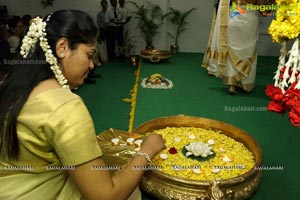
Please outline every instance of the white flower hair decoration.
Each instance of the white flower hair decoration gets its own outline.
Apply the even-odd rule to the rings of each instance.
[[[35,45],[39,40],[40,44],[40,45],[44,53],[47,62],[51,65],[50,67],[54,74],[59,84],[64,88],[69,88],[68,82],[66,78],[64,76],[58,64],[57,58],[53,55],[51,48],[46,37],[46,30],[47,22],[49,21],[52,14],[51,14],[47,17],[46,21],[44,21],[39,17],[34,18],[31,22],[31,24],[27,33],[22,41],[21,49],[20,54],[21,54],[23,58],[27,58],[28,55],[30,51]]]

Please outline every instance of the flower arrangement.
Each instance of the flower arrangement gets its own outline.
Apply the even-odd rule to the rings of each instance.
[[[139,82],[140,78],[141,66],[141,59],[138,64],[138,67],[135,72],[135,82],[133,88],[130,92],[131,98],[124,98],[122,102],[131,103],[131,109],[129,115],[130,116],[128,128],[128,132],[132,132],[133,128],[135,112],[136,108],[136,102],[138,90]]]
[[[212,147],[207,144],[200,142],[194,142],[185,146],[186,151],[187,149],[186,157],[192,155],[196,157],[200,156],[204,158],[206,158],[208,156],[213,154]]]
[[[67,80],[62,73],[62,72],[58,64],[57,58],[53,55],[52,50],[51,50],[46,37],[46,28],[47,24],[46,22],[50,20],[51,14],[47,17],[46,21],[44,21],[39,17],[34,18],[31,22],[31,24],[27,33],[23,39],[22,42],[20,54],[24,57],[22,58],[27,58],[30,52],[34,47],[39,40],[40,44],[40,45],[45,55],[46,61],[47,62],[52,66],[50,67],[54,74],[59,84],[64,88],[69,88],[68,82]]]
[[[272,85],[268,85],[266,90],[266,94],[272,99],[268,106],[268,110],[271,111],[281,113],[285,113],[287,110],[289,113],[289,119],[291,123],[295,126],[300,127],[300,103],[298,100],[300,97],[300,90],[295,88],[294,85],[290,88],[283,94],[281,90],[277,88]]]
[[[289,39],[292,39],[298,37],[300,33],[300,0],[276,0],[277,5],[276,18],[277,19],[272,20],[272,21],[269,27],[269,32],[272,37],[273,40],[278,43],[281,43]]]
[[[300,28],[300,0],[276,0],[278,8],[276,15],[276,19],[272,21],[272,22],[269,28],[269,32],[271,35],[274,41],[282,44],[281,55],[279,58],[279,63],[274,77],[275,83],[267,86],[265,91],[266,95],[270,97],[271,100],[267,107],[269,111],[284,114],[282,113],[288,112],[290,122],[295,126],[300,127],[300,102],[298,101],[300,96],[300,61],[299,42]],[[286,48],[286,41],[291,39],[295,39],[293,46],[288,55]],[[286,62],[286,56],[289,56],[288,60]]]
[[[193,127],[166,127],[166,128],[155,130],[155,133],[161,134],[166,141],[166,147],[160,154],[155,156],[152,161],[154,166],[159,166],[163,173],[173,176],[195,180],[206,180],[225,179],[232,178],[247,172],[255,166],[255,158],[251,151],[243,144],[223,134],[218,131]],[[212,147],[215,154],[208,159],[204,156],[210,157]],[[187,148],[190,150],[184,149],[190,144],[196,144],[193,149],[191,145]],[[201,141],[201,151],[196,147]],[[196,156],[199,155],[199,157],[191,158],[191,153]],[[188,156],[185,153],[190,152]]]
[[[276,72],[274,77],[275,83],[267,86],[265,91],[266,95],[270,97],[271,100],[267,107],[269,111],[273,112],[282,113],[289,112],[289,119],[294,126],[300,127],[300,66],[300,60],[299,43],[299,39],[297,38],[294,43],[292,49],[291,49],[289,58],[287,62],[285,60],[286,51],[284,50],[285,46],[284,44],[282,51],[282,55],[280,56],[278,68]]]
[[[173,86],[173,82],[170,80],[164,77],[161,74],[155,73],[149,76],[150,77],[144,78],[142,80],[141,85],[143,88],[160,89],[171,89]]]
[[[274,78],[275,80],[275,84],[268,85],[265,91],[266,95],[270,97],[271,101],[268,106],[268,110],[273,112],[282,113],[289,112],[289,119],[294,126],[300,127],[300,66],[300,60],[299,43],[299,39],[296,39],[290,52],[289,60],[285,64],[285,53],[282,53],[277,71]],[[281,51],[284,52],[284,50]]]

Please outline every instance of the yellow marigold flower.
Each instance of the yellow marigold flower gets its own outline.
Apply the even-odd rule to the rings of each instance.
[[[278,8],[276,12],[276,19],[272,21],[269,27],[269,32],[272,37],[273,41],[280,43],[287,39],[293,39],[299,36],[300,32],[300,0],[278,0],[276,1]]]
[[[255,166],[255,157],[245,146],[245,145],[217,131],[200,128],[190,127],[168,127],[160,130],[155,130],[155,132],[162,135],[166,140],[166,144],[167,148],[161,152],[168,155],[168,159],[161,159],[159,155],[155,156],[153,160],[154,165],[161,166],[163,172],[176,177],[187,178],[195,180],[213,180],[218,178],[225,179],[232,178],[245,173]],[[215,156],[207,160],[192,159],[184,155],[182,151],[188,143],[199,141],[206,144],[208,140],[214,140],[213,149],[215,153]],[[167,149],[174,147],[178,150],[177,154],[170,154]],[[224,162],[224,155],[231,159]],[[173,138],[180,138],[180,140],[177,139],[175,143]],[[194,134],[195,138],[189,136]]]

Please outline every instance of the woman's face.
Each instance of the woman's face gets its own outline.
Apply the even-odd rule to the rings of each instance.
[[[68,49],[69,50],[65,52],[65,57],[61,59],[59,64],[62,69],[64,75],[70,85],[74,86],[78,86],[83,84],[84,83],[84,79],[87,78],[89,71],[90,70],[94,68],[94,65],[92,59],[94,52],[95,54],[96,48],[96,44],[79,44],[76,49],[72,50]]]

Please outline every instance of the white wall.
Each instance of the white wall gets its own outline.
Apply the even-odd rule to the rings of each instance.
[[[180,52],[203,52],[205,51],[209,34],[212,15],[214,10],[213,6],[214,0],[149,0],[150,2],[158,4],[166,13],[168,6],[185,11],[193,7],[197,8],[188,18],[189,27],[187,31],[181,35],[179,42]],[[74,0],[70,1],[54,0],[54,6],[45,8],[40,4],[40,0],[0,0],[0,5],[7,5],[8,9],[10,15],[18,15],[31,14],[32,16],[39,15],[43,16],[55,10],[62,9],[79,9],[88,12],[95,20],[97,12],[100,10],[100,0]],[[272,17],[260,18],[258,51],[259,55],[270,56],[278,56],[280,47],[279,45],[272,42],[270,36],[266,33]],[[158,49],[168,49],[172,42],[171,38],[167,35],[167,31],[170,27],[165,24],[161,27],[160,34],[155,39],[154,45]],[[145,44],[135,26],[136,19],[132,19],[128,25],[130,35],[135,35],[138,42],[137,52],[144,48]],[[147,0],[131,0],[141,5]]]

